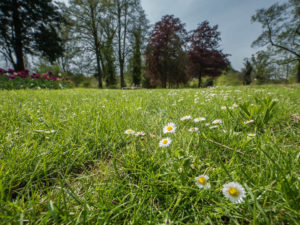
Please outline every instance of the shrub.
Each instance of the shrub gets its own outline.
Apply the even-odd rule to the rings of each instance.
[[[9,90],[16,89],[41,89],[45,88],[52,89],[59,89],[70,88],[72,87],[72,83],[71,83],[69,78],[67,77],[62,77],[61,74],[57,74],[57,76],[53,75],[53,73],[51,72],[41,74],[37,73],[32,73],[31,75],[29,70],[26,70],[18,72],[17,72],[12,69],[7,70],[7,71],[1,68],[0,69],[0,89],[5,89]]]

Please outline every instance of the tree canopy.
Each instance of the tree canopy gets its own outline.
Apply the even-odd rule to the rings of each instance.
[[[187,32],[184,27],[186,26],[177,18],[172,15],[166,15],[160,21],[156,23],[154,28],[151,34],[150,40],[147,48],[146,55],[147,75],[154,81],[159,81],[162,87],[166,87],[167,83],[174,84],[185,83],[187,79],[185,72],[186,53],[185,52],[185,41],[187,36]]]
[[[224,54],[219,48],[219,42],[221,41],[220,34],[221,33],[217,31],[218,27],[217,25],[211,27],[208,21],[204,21],[194,30],[190,32],[189,41],[188,55],[189,59],[188,64],[188,68],[190,76],[198,78],[198,88],[201,84],[201,78],[204,76],[209,76],[213,77],[220,76],[222,72],[229,64],[227,57],[228,55]]]
[[[252,46],[264,46],[268,45],[272,46],[277,49],[279,54],[282,52],[286,52],[294,57],[293,60],[298,61],[297,82],[300,82],[300,0],[289,0],[288,3],[281,4],[277,3],[273,5],[267,9],[261,9],[257,10],[255,15],[252,16],[252,21],[261,23],[263,30],[262,34],[252,43]]]
[[[63,48],[61,43],[62,41],[58,34],[59,25],[64,21],[64,19],[58,7],[50,0],[6,0],[0,2],[0,36],[1,54],[14,66],[15,70],[20,71],[25,69],[24,60],[25,54],[38,55],[45,57],[51,62],[63,54]]]

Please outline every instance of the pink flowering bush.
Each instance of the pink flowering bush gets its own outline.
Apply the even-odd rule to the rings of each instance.
[[[69,77],[62,77],[62,75],[60,74],[55,75],[51,72],[39,74],[40,73],[30,73],[30,71],[26,69],[22,71],[17,72],[12,69],[5,70],[1,68],[0,69],[0,89],[5,89],[9,90],[14,89],[28,89],[26,88],[35,89],[45,89],[43,88],[52,89],[57,89],[72,88],[72,84]]]

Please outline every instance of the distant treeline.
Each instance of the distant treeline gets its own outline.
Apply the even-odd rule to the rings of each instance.
[[[257,46],[267,46],[266,50],[260,51],[245,60],[244,69],[240,72],[233,70],[228,59],[229,54],[223,53],[220,45],[221,35],[218,29],[218,25],[210,25],[208,21],[200,21],[195,30],[187,31],[184,22],[172,15],[166,15],[154,25],[150,25],[139,0],[70,0],[68,5],[52,1],[36,0],[8,0],[0,2],[0,54],[7,67],[12,67],[17,71],[22,71],[27,68],[36,71],[47,68],[51,71],[56,70],[60,73],[68,74],[75,85],[91,86],[90,82],[95,83],[96,78],[98,87],[123,87],[127,86],[146,87],[180,87],[188,85],[199,87],[213,85],[214,80],[219,85],[225,84],[233,85],[237,83],[249,84],[253,82],[258,83],[281,81],[295,81],[300,82],[300,18],[299,0],[292,0],[284,4],[274,4],[270,8],[257,10],[256,14],[252,17],[252,21],[261,23],[264,31],[253,44]]]

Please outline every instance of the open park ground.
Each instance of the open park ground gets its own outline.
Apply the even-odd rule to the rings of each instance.
[[[203,89],[139,90],[103,90],[89,89],[0,91],[0,224],[299,224],[300,194],[300,87],[295,85],[287,86],[272,86],[236,87],[220,87]],[[231,197],[224,193],[224,185],[232,182],[238,183],[237,192],[232,192]],[[202,184],[199,176],[205,179]]]

